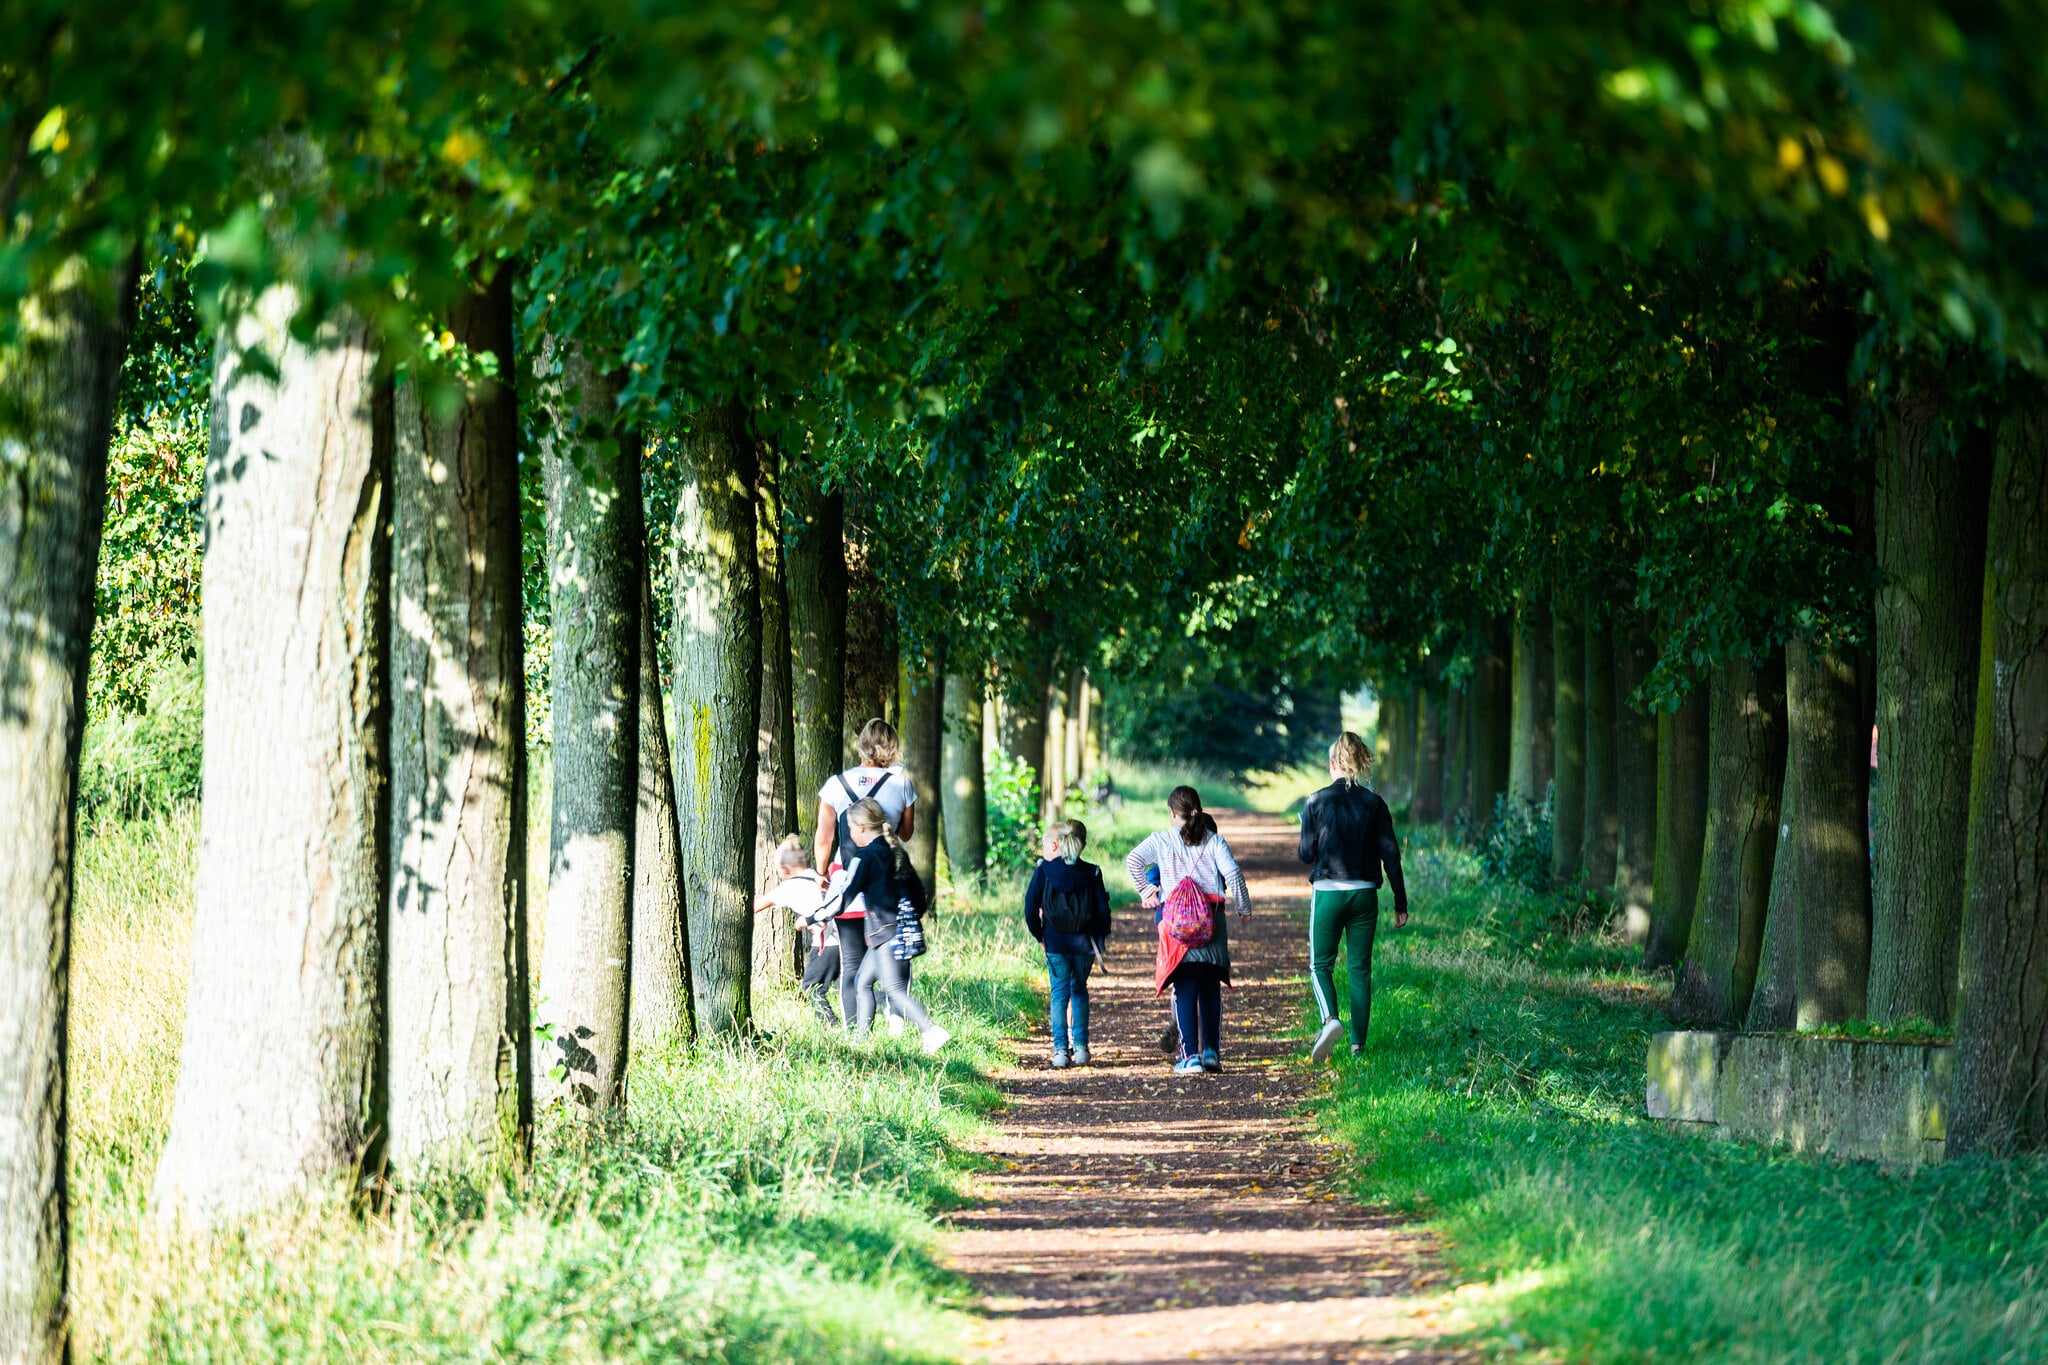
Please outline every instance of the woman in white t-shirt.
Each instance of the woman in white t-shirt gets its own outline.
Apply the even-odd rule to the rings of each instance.
[[[837,979],[839,972],[839,938],[836,921],[826,913],[827,886],[806,863],[806,852],[799,837],[788,834],[776,851],[776,867],[781,879],[776,888],[757,897],[753,905],[756,914],[778,907],[789,910],[807,936],[809,946],[801,987],[822,1022],[831,1027],[840,1023],[828,1002],[827,983]]]
[[[914,829],[916,792],[900,762],[901,746],[897,730],[879,717],[864,724],[855,743],[862,763],[828,780],[820,790],[814,849],[816,865],[828,871],[850,865],[851,842],[845,813],[861,800],[874,800],[892,824],[897,840],[909,840]],[[858,977],[866,950],[863,933],[864,907],[857,898],[840,913],[839,979],[842,1011],[849,1029],[857,1019]],[[891,1032],[900,1031],[903,1023],[892,1012],[889,1016]]]

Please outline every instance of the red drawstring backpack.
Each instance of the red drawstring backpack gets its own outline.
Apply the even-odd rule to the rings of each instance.
[[[1188,948],[1199,948],[1210,942],[1213,934],[1213,901],[1193,877],[1184,877],[1171,891],[1164,902],[1161,924],[1166,935]]]

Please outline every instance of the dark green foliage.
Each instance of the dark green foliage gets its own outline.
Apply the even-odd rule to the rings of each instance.
[[[1138,677],[1121,677],[1105,695],[1110,748],[1117,754],[1142,763],[1181,763],[1232,775],[1261,771],[1269,772],[1319,761],[1342,727],[1333,670],[1303,659],[1303,672],[1291,672],[1272,663],[1252,631],[1241,630],[1198,647],[1173,650]]]
[[[1479,851],[1480,863],[1489,878],[1503,885],[1536,892],[1547,891],[1551,885],[1553,814],[1551,795],[1547,791],[1541,803],[1532,803],[1505,792],[1496,799],[1493,815],[1482,834]]]

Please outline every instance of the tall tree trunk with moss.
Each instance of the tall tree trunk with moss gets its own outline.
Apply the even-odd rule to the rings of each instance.
[[[1497,802],[1510,787],[1512,734],[1511,627],[1506,617],[1496,617],[1489,627],[1486,648],[1476,661],[1472,683],[1471,720],[1468,730],[1469,797],[1475,826],[1482,827],[1492,819]]]
[[[1802,1030],[1859,1019],[1865,1015],[1870,962],[1871,913],[1867,794],[1870,718],[1865,709],[1854,653],[1823,650],[1796,638],[1786,652],[1788,748],[1785,770],[1798,818],[1790,826],[1795,863],[1791,903],[1797,907],[1797,1024]]]
[[[1987,533],[1964,918],[1955,1087],[1949,1131],[1951,1147],[1960,1151],[2048,1147],[2048,410],[2036,392],[2000,424]]]
[[[845,634],[845,682],[841,762],[834,772],[856,760],[855,741],[866,721],[878,718],[897,725],[897,644],[894,627],[894,613],[867,558],[862,530],[850,524],[847,543],[848,591]]]
[[[1553,730],[1551,666],[1550,609],[1546,599],[1525,596],[1515,616],[1512,662],[1512,741],[1509,784],[1513,796],[1533,805],[1542,802],[1551,779]]]
[[[1746,1017],[1760,959],[1778,831],[1785,758],[1784,662],[1779,655],[1755,665],[1740,657],[1714,667],[1709,686],[1709,717],[1707,826],[1701,857],[1700,885],[1685,956],[1673,995],[1673,1018],[1700,1027],[1730,1027]]]
[[[1797,825],[1797,787],[1789,754],[1787,777],[1782,796],[1763,941],[1756,983],[1743,1027],[1752,1032],[1788,1031],[1796,1027],[1798,1016],[1799,930],[1800,911],[1797,901],[1797,856],[1793,841]]]
[[[783,837],[799,830],[793,769],[794,735],[793,666],[782,530],[779,448],[764,443],[758,447],[756,482],[756,530],[762,659],[757,737],[758,773],[754,875],[757,892],[776,885],[777,849]],[[757,991],[795,980],[800,973],[800,936],[793,920],[785,914],[763,915],[755,920],[753,980]]]
[[[638,827],[641,628],[645,545],[639,440],[618,421],[618,382],[594,368],[579,344],[552,342],[543,349],[541,386],[549,420],[542,450],[553,639],[553,725],[550,875],[538,1014],[552,1033],[536,1064],[554,1079],[544,1092],[586,1114],[598,1114],[622,1102],[629,1038],[634,853]]]
[[[1443,753],[1441,784],[1443,791],[1440,819],[1448,826],[1467,814],[1467,737],[1470,715],[1469,687],[1465,683],[1447,686],[1442,709],[1443,720],[1441,728]]]
[[[695,1036],[695,1018],[681,868],[673,767],[663,700],[650,565],[643,565],[638,660],[638,787],[634,840],[634,866],[629,989],[629,1045],[632,1050],[654,1050],[691,1043]]]
[[[1553,650],[1554,786],[1551,880],[1560,886],[1577,881],[1583,868],[1581,847],[1585,831],[1586,773],[1585,625],[1579,599],[1561,595],[1555,600],[1552,621]]]
[[[0,740],[0,916],[0,1360],[40,1365],[65,1359],[67,1349],[67,1009],[77,778],[105,497],[107,456],[136,279],[134,262],[103,272],[75,260],[18,309],[15,335],[0,361],[0,564]]]
[[[475,358],[495,361],[495,373],[471,375],[457,393],[435,394],[426,378],[412,377],[394,392],[391,785],[392,818],[387,989],[390,1045],[389,1156],[395,1171],[414,1180],[449,1174],[508,1176],[525,1164],[532,1122],[527,946],[527,777],[518,412],[513,383],[512,271],[502,266],[496,279],[456,303],[446,329]]]
[[[1658,719],[1656,714],[1636,709],[1629,700],[1646,679],[1655,662],[1655,643],[1638,613],[1626,608],[1615,622],[1609,666],[1613,679],[1614,804],[1616,831],[1614,888],[1628,942],[1645,944],[1650,932],[1658,830]]]
[[[752,1031],[750,991],[758,760],[759,682],[762,652],[752,439],[742,407],[728,401],[698,411],[678,446],[684,480],[675,520],[675,618],[671,644],[676,671],[674,694],[686,780],[678,794],[693,984],[700,1036],[725,1039]]]
[[[908,847],[911,860],[929,895],[936,893],[939,846],[944,817],[940,777],[945,733],[945,685],[943,641],[928,643],[922,662],[915,662],[910,650],[903,651],[899,706],[901,718],[902,761],[916,795],[916,814]]]
[[[270,287],[217,345],[202,588],[205,660],[201,822],[189,988],[178,1085],[154,1191],[160,1210],[203,1224],[239,1215],[325,1184],[354,1181],[379,1169],[386,1125],[384,959],[387,900],[391,404],[366,325],[347,315],[332,316],[304,343],[290,333],[300,297],[290,286]]]
[[[1615,759],[1617,732],[1614,656],[1615,640],[1610,613],[1598,604],[1589,601],[1585,628],[1584,653],[1585,723],[1584,727],[1585,773],[1584,814],[1580,857],[1585,882],[1594,889],[1610,889],[1615,882],[1619,836]]]
[[[1710,685],[1699,681],[1674,711],[1660,713],[1657,719],[1656,831],[1648,934],[1644,946],[1644,966],[1649,969],[1674,968],[1684,959],[1692,928],[1700,880],[1708,811]]]
[[[1878,559],[1882,583],[1876,598],[1878,772],[1869,1017],[1888,1024],[1916,1018],[1945,1023],[1954,1018],[1962,928],[1964,874],[1984,568],[1984,533],[1991,464],[1989,441],[1968,439],[1958,452],[1940,449],[1937,393],[1907,392],[1889,414],[1878,445],[1876,492]]]
[[[987,863],[987,839],[982,688],[978,674],[952,673],[945,679],[945,705],[941,773],[942,831],[948,859],[956,878],[981,878]]]
[[[1424,687],[1417,691],[1418,725],[1417,753],[1419,763],[1415,795],[1411,804],[1410,819],[1418,823],[1436,823],[1442,821],[1444,808],[1444,692]]]
[[[808,844],[814,837],[819,790],[842,768],[842,716],[845,709],[845,654],[847,603],[843,505],[839,495],[820,492],[816,469],[791,462],[785,467],[784,492],[787,592],[792,654],[795,804],[799,830]]]

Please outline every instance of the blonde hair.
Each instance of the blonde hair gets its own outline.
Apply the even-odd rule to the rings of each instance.
[[[1352,783],[1361,783],[1369,778],[1374,760],[1372,751],[1357,734],[1346,730],[1329,747],[1329,764]]]
[[[795,834],[788,834],[782,840],[776,849],[776,861],[779,866],[792,869],[808,868],[810,855],[801,838]]]
[[[872,718],[864,724],[856,740],[856,749],[864,764],[875,767],[888,767],[899,761],[901,754],[900,738],[895,728],[881,718]]]
[[[871,798],[854,803],[847,811],[847,817],[850,827],[878,831],[891,848],[898,847],[899,841],[881,805]]]
[[[1085,824],[1076,819],[1066,819],[1055,824],[1051,831],[1060,856],[1066,864],[1071,865],[1077,862],[1088,841],[1088,834]]]

